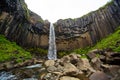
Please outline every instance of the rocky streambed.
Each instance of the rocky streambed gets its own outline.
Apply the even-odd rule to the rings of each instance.
[[[109,50],[100,50],[96,49],[88,53],[87,56],[89,58],[81,58],[81,55],[73,53],[63,57],[61,59],[53,60],[47,60],[43,61],[34,59],[30,62],[31,61],[27,61],[21,64],[21,67],[16,68],[18,67],[11,68],[8,69],[8,66],[7,67],[1,68],[0,76],[0,80],[120,80],[120,53],[113,52]],[[10,64],[9,66],[10,67]]]

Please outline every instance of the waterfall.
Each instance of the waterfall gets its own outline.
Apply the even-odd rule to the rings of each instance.
[[[57,53],[56,49],[55,36],[54,26],[51,22],[50,26],[49,39],[49,43],[48,56],[47,54],[48,58],[49,59],[56,60],[57,58]]]

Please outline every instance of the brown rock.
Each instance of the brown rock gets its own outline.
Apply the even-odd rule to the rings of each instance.
[[[107,76],[109,75],[107,75],[103,72],[98,71],[94,73],[88,78],[91,80],[109,80],[111,79]]]
[[[54,66],[55,62],[54,60],[49,60],[45,61],[44,65],[47,67],[52,66]]]
[[[59,79],[61,80],[80,80],[80,79],[73,77],[68,76],[64,76]]]
[[[83,63],[82,65],[78,63],[77,66],[80,70],[86,70],[87,72],[88,69],[92,71],[93,72],[95,72],[95,69],[94,71],[90,64],[87,58],[83,58],[81,59]]]
[[[91,60],[92,67],[96,70],[101,70],[101,67],[102,63],[100,59],[96,57]]]

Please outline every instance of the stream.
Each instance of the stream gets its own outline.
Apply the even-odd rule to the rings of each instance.
[[[41,73],[44,69],[43,67],[42,69],[42,64],[35,64],[37,65],[33,65],[20,68],[15,69],[8,71],[1,71],[0,74],[0,80],[38,80],[38,78],[39,78]]]

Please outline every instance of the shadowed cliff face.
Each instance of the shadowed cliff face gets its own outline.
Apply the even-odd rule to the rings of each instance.
[[[28,10],[27,6],[24,1],[25,0],[1,0],[0,3],[0,33],[5,35],[9,40],[17,42],[20,45],[26,47],[40,47],[47,48],[48,44],[48,38],[49,22],[47,21],[43,21],[41,18],[41,17],[29,10]]]
[[[73,19],[69,19],[61,20],[63,19],[58,20],[55,24],[56,28],[55,26],[56,33],[57,45],[58,50],[72,50],[78,48],[82,48],[87,46],[90,45],[90,46],[94,44],[99,40],[103,38],[109,34],[111,34],[120,24],[120,0],[113,0],[113,1],[102,8],[98,9],[100,10],[95,11],[83,16],[84,17]]]
[[[55,24],[56,37],[57,49],[60,50],[73,50],[73,49],[86,47],[86,46],[95,44],[96,42],[114,31],[120,24],[120,0],[114,0],[111,3],[96,11],[90,13],[80,18],[73,19],[69,19],[61,20],[63,19],[58,20]],[[28,10],[27,6],[24,1],[25,0],[1,0],[0,3],[0,33],[5,35],[9,40],[17,42],[20,45],[24,47],[29,47],[29,48],[33,47],[37,47],[46,48],[47,50],[48,44],[48,39],[49,27],[50,23],[47,21],[43,21],[41,18],[41,17],[29,10]]]

